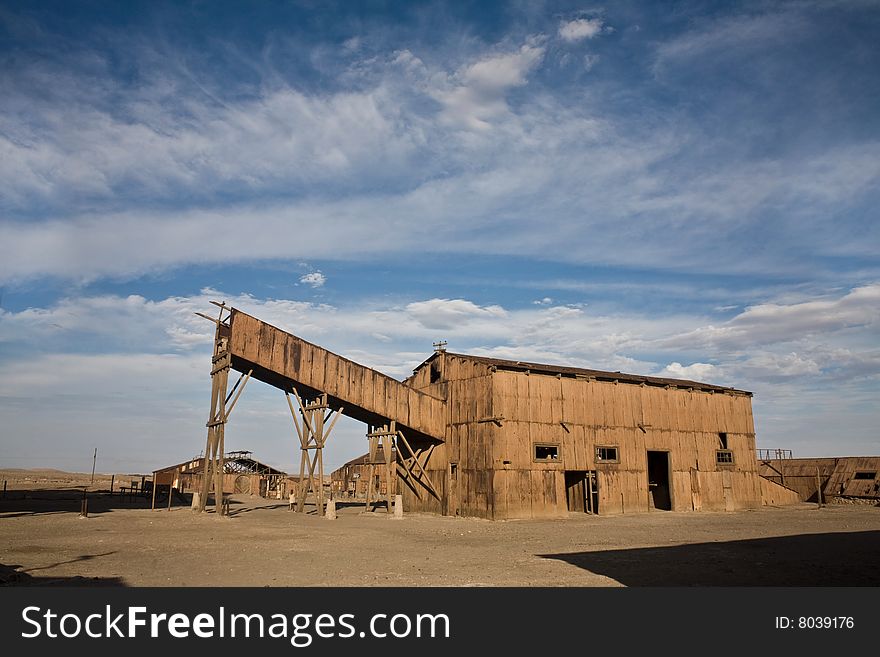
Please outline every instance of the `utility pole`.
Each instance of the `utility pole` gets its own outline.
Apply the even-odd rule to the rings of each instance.
[[[91,484],[95,483],[94,482],[95,470],[96,463],[97,449],[96,447],[94,451],[93,461],[93,465],[91,477]]]

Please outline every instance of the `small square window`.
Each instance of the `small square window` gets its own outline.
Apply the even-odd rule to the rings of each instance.
[[[615,463],[619,462],[619,457],[618,448],[615,446],[598,446],[596,449],[596,462]]]
[[[559,461],[559,445],[553,444],[534,444],[534,459],[537,461]]]
[[[453,462],[449,464],[450,479],[454,481],[457,479],[458,464],[454,462]]]
[[[716,464],[734,464],[733,452],[730,450],[716,450]]]

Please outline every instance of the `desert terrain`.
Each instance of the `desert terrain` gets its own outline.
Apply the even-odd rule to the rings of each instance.
[[[578,514],[555,520],[492,521],[413,514],[394,521],[383,508],[365,514],[363,504],[340,502],[336,521],[310,514],[288,512],[287,502],[233,494],[229,517],[193,513],[183,500],[174,499],[172,509],[150,510],[150,499],[109,493],[110,475],[91,476],[49,471],[0,470],[9,490],[0,502],[0,585],[238,586],[880,586],[880,508],[867,505],[838,505],[819,508],[811,504],[728,513],[686,513],[668,512],[600,517]],[[83,487],[89,490],[89,516],[79,517]],[[117,475],[114,483],[128,485],[135,475]]]

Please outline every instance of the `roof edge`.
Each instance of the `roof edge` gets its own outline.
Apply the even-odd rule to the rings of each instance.
[[[641,375],[573,367],[496,358],[449,352],[442,352],[449,356],[477,362],[503,370],[529,372],[540,374],[566,376],[572,378],[585,378],[611,382],[651,385],[661,387],[674,387],[706,391],[753,396],[752,392],[731,387],[720,386],[691,380]],[[435,352],[412,371],[415,373],[439,356],[439,352]]]

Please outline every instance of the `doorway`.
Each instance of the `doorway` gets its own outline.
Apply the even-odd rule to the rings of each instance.
[[[596,471],[565,471],[565,477],[567,509],[570,511],[594,514],[598,514],[598,489],[596,483]]]
[[[649,508],[663,510],[672,510],[671,502],[669,472],[669,452],[661,451],[647,451],[647,466],[648,486]]]

